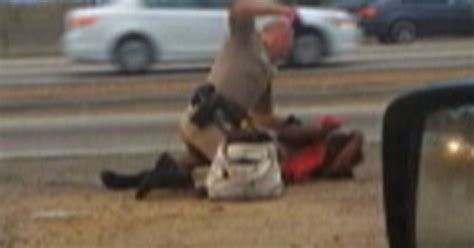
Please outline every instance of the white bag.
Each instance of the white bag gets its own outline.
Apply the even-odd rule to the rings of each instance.
[[[257,143],[221,143],[213,161],[205,183],[208,193],[209,199],[228,199],[232,200],[241,199],[246,199],[269,198],[279,196],[283,193],[283,183],[278,158],[276,146],[271,142]]]

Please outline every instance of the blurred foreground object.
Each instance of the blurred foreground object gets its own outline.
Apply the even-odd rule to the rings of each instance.
[[[383,139],[383,177],[386,221],[390,247],[420,248],[429,247],[474,247],[474,109],[474,80],[468,80],[461,82],[452,82],[448,84],[416,90],[400,97],[390,104],[384,116]]]

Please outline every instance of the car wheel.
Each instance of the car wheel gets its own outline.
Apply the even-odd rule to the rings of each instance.
[[[324,55],[324,44],[322,39],[319,35],[311,33],[306,33],[308,34],[303,34],[296,37],[290,58],[291,64],[301,66],[307,66],[314,65],[320,63]]]
[[[142,38],[128,38],[119,43],[115,51],[115,61],[119,68],[122,72],[131,73],[136,73],[143,72],[147,71],[150,67],[153,61],[153,50],[149,42]]]
[[[397,43],[406,43],[413,42],[416,38],[416,27],[414,23],[410,21],[402,20],[394,23],[390,31],[391,40],[392,40]]]

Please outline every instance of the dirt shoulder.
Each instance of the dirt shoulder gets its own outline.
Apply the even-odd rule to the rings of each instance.
[[[353,182],[321,182],[291,187],[287,189],[283,198],[270,201],[247,203],[222,203],[199,200],[187,193],[157,192],[146,202],[134,202],[131,193],[115,193],[105,192],[100,189],[57,188],[47,187],[38,192],[22,192],[26,200],[16,202],[14,209],[8,210],[7,225],[2,228],[10,234],[12,247],[381,247],[383,243],[383,228],[380,208],[376,203],[379,199],[379,185],[369,181],[357,180]]]
[[[371,146],[368,152],[368,159],[358,171],[356,179],[351,181],[319,181],[287,187],[284,197],[268,201],[250,202],[213,202],[199,198],[188,192],[155,191],[146,201],[138,202],[133,199],[133,192],[109,192],[100,187],[96,179],[97,171],[112,164],[122,170],[135,170],[134,162],[142,164],[152,159],[150,155],[123,157],[82,158],[22,161],[11,162],[8,167],[0,167],[1,186],[0,193],[3,202],[0,206],[0,244],[5,247],[217,247],[384,247],[385,243],[382,213],[380,175],[377,146]],[[44,165],[41,169],[38,164]]]

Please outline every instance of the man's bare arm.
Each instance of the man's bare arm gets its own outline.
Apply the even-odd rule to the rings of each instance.
[[[293,14],[294,10],[286,6],[266,1],[244,0],[235,0],[232,4],[230,10],[230,15],[233,17],[253,17],[261,15],[281,15],[291,17]]]

